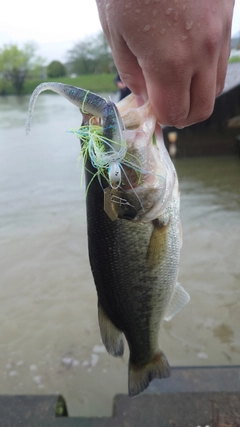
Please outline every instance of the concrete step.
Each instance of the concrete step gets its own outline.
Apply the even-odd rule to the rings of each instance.
[[[16,427],[20,426],[27,427],[195,427],[199,426],[222,427],[235,427],[240,426],[240,366],[233,367],[173,368],[170,379],[153,381],[147,391],[139,396],[132,399],[125,395],[116,395],[113,402],[113,417],[105,418],[90,417],[86,418],[80,417],[74,418],[68,417],[66,404],[62,396],[0,396],[0,427]]]

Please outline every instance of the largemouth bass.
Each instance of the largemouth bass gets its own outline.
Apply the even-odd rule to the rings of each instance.
[[[105,142],[106,154],[110,152],[111,160],[109,164],[109,180],[105,175],[101,180],[101,186],[92,158],[88,156],[86,165],[88,244],[90,263],[98,295],[98,316],[102,340],[108,352],[113,356],[120,357],[124,354],[124,335],[129,347],[129,395],[134,396],[143,391],[153,378],[167,378],[170,374],[170,368],[166,357],[159,346],[159,338],[160,326],[163,320],[170,320],[189,300],[189,294],[177,283],[181,242],[181,230],[179,212],[180,201],[177,174],[163,142],[162,132],[151,107],[148,102],[142,106],[138,107],[135,96],[131,95],[115,106],[105,101],[92,110],[93,106],[99,102],[99,97],[90,95],[90,105],[88,105],[86,94],[76,95],[76,92],[54,83],[52,89],[63,95],[80,107],[83,112],[85,124],[89,122],[89,116],[94,115],[95,123],[103,125],[103,137],[107,141],[110,130],[116,148],[112,156],[108,142]],[[126,149],[123,158],[119,158],[122,140]],[[103,122],[103,105],[105,110],[110,112],[110,127],[107,113]],[[32,106],[38,93],[34,93]],[[31,126],[28,119],[27,127]]]
[[[127,340],[130,352],[129,365],[129,395],[134,396],[143,391],[153,378],[166,378],[171,374],[167,359],[159,347],[159,334],[162,319],[169,320],[189,301],[189,296],[177,282],[181,242],[181,230],[179,214],[179,191],[177,175],[173,164],[164,145],[161,128],[156,122],[156,118],[149,104],[137,108],[134,96],[132,95],[117,105],[125,127],[123,136],[127,143],[127,155],[131,155],[135,159],[136,169],[142,171],[137,173],[134,169],[123,166],[122,185],[116,189],[105,188],[105,212],[103,208],[104,194],[97,179],[93,180],[87,193],[87,210],[89,257],[98,295],[98,316],[102,340],[108,352],[114,356],[121,357],[124,351],[124,335]],[[91,180],[93,171],[88,161],[86,176],[87,183]],[[106,214],[110,210],[118,217],[114,222]],[[129,130],[125,128],[136,128]]]

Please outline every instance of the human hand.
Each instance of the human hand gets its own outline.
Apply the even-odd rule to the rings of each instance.
[[[180,127],[204,120],[210,116],[213,110],[215,98],[223,90],[230,48],[231,26],[234,0],[96,0],[103,29],[111,47],[115,63],[120,75],[121,79],[130,89],[134,93],[141,96],[144,100],[149,99],[160,123]]]

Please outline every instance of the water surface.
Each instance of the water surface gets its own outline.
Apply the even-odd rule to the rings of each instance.
[[[61,393],[66,399],[71,416],[110,415],[112,410],[112,398],[117,393],[127,393],[127,352],[120,361],[108,355],[102,345],[97,321],[96,294],[88,262],[87,247],[84,186],[80,186],[81,170],[76,166],[80,148],[78,139],[67,131],[80,125],[80,114],[78,109],[57,95],[41,95],[37,101],[31,133],[26,137],[24,127],[29,98],[0,98],[0,269],[1,273],[0,286],[0,394],[42,394]],[[209,158],[183,159],[175,161],[181,188],[181,215],[183,227],[183,245],[181,256],[179,280],[191,296],[191,302],[170,322],[164,324],[160,339],[161,345],[172,366],[211,365],[232,365],[240,363],[240,188],[240,159],[236,158]]]

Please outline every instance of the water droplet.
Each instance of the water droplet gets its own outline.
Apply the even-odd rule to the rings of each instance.
[[[199,29],[201,25],[201,23],[197,23],[197,29]]]
[[[152,29],[156,29],[157,25],[156,23],[153,23],[151,26]]]
[[[154,11],[153,9],[152,14],[154,17],[157,15],[157,11],[155,10]]]
[[[130,3],[126,3],[125,6],[126,10],[127,9],[131,8],[132,4],[131,1]]]
[[[172,8],[167,8],[169,9],[165,10],[165,14],[168,15],[170,15],[173,10]]]
[[[187,31],[191,29],[193,25],[193,21],[187,21],[185,25],[185,28]]]
[[[160,32],[161,35],[164,35],[166,31],[166,29],[161,29]]]
[[[143,31],[146,32],[150,30],[151,26],[148,24],[144,27]]]
[[[187,39],[187,36],[181,36],[181,40],[184,41]]]
[[[136,13],[138,13],[138,15],[141,11],[141,9],[136,9]]]
[[[186,4],[182,6],[183,11],[186,10]]]
[[[145,0],[144,2],[145,4],[149,4],[151,0]]]

